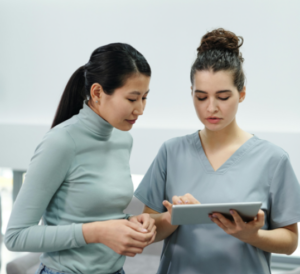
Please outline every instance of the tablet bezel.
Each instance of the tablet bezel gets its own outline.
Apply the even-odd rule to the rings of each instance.
[[[242,202],[238,203],[223,203],[201,204],[172,205],[172,209],[171,224],[174,225],[197,224],[210,224],[214,222],[209,218],[208,214],[215,213],[217,212],[223,214],[227,218],[233,220],[232,216],[230,213],[230,209],[235,209],[246,223],[253,220],[257,214],[262,205],[262,202]]]

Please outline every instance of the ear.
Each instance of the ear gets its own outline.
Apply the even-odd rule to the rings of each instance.
[[[246,87],[244,86],[242,90],[242,91],[239,92],[239,101],[240,103],[243,102],[246,96]]]
[[[95,83],[91,86],[90,93],[90,97],[93,102],[93,103],[98,104],[102,103],[101,102],[101,98],[104,91],[103,90],[102,86],[100,84],[96,83]]]

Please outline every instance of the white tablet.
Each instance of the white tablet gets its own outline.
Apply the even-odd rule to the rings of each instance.
[[[263,202],[243,202],[241,203],[231,203],[209,204],[197,204],[177,205],[173,205],[172,208],[171,224],[175,225],[198,224],[209,224],[214,223],[209,219],[209,214],[214,213],[219,213],[223,214],[227,218],[233,220],[232,216],[230,213],[230,209],[233,209],[237,211],[245,222],[248,222],[254,219],[258,212]]]

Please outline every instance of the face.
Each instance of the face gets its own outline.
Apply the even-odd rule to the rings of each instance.
[[[142,115],[146,105],[146,101],[149,90],[150,77],[140,74],[135,74],[126,80],[125,84],[121,87],[115,90],[112,95],[108,95],[104,93],[102,86],[98,84],[94,84],[91,88],[91,92],[90,107],[100,116],[114,127],[120,130],[125,131],[130,130],[140,115]]]
[[[206,71],[196,71],[194,78],[194,84],[192,87],[192,95],[195,109],[199,119],[204,125],[207,130],[214,131],[222,130],[234,122],[238,107],[238,104],[244,100],[245,96],[245,88],[240,92],[238,92],[237,87],[234,85],[232,72],[228,71],[222,71],[214,72],[210,70]]]

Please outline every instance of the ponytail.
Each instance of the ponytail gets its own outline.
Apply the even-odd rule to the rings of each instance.
[[[75,71],[67,84],[62,96],[51,128],[67,120],[78,113],[83,106],[83,102],[90,97],[90,92],[91,86],[95,83],[99,83],[102,87],[104,92],[108,95],[112,95],[116,89],[123,86],[128,78],[134,74],[139,73],[151,77],[151,69],[147,61],[143,55],[130,45],[122,43],[113,43],[98,48],[91,54],[89,62]]]
[[[76,70],[71,77],[68,82],[63,93],[52,124],[51,128],[52,128],[61,123],[72,117],[73,115],[78,114],[80,110],[83,106],[83,102],[86,98],[85,93],[85,79],[84,74],[85,70],[84,66],[82,66]]]

